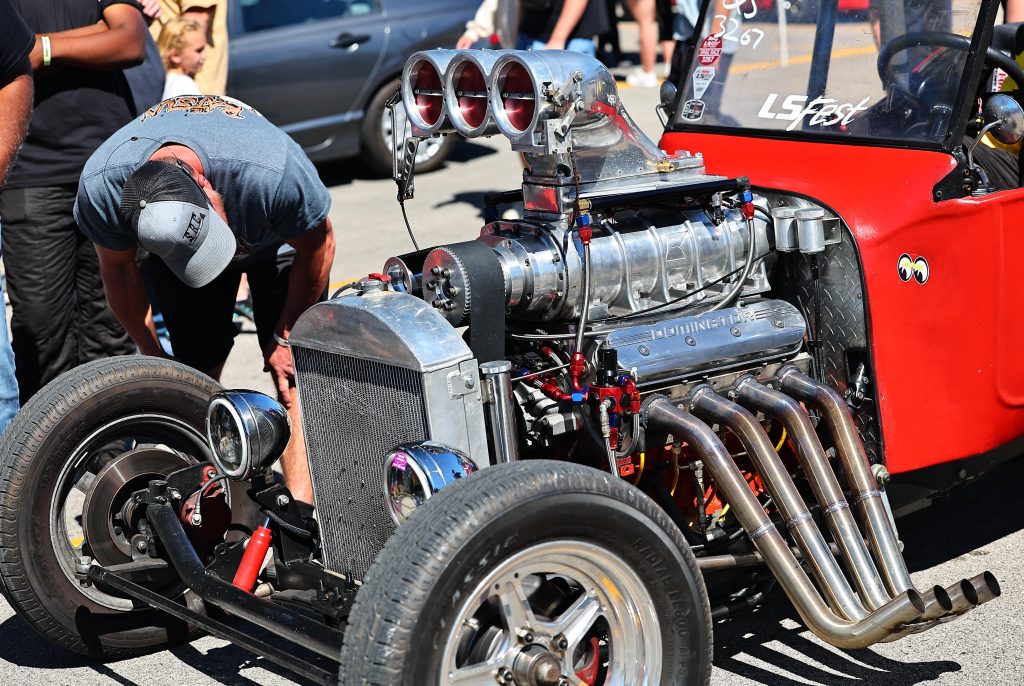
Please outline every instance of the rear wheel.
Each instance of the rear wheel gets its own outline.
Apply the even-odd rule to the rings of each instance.
[[[75,561],[84,554],[105,566],[127,563],[147,548],[140,514],[129,497],[149,481],[208,458],[204,424],[208,399],[221,388],[215,381],[183,365],[162,359],[133,356],[106,359],[84,365],[56,378],[29,401],[11,423],[0,445],[0,587],[8,601],[35,630],[71,651],[112,658],[125,657],[191,638],[189,626],[134,600],[95,586],[83,587],[75,577]],[[157,591],[199,605],[169,568],[133,579]]]
[[[385,106],[389,98],[396,93],[399,87],[399,80],[394,80],[383,87],[374,95],[367,107],[362,124],[361,136],[364,159],[368,166],[381,175],[390,176],[392,172],[392,125],[390,116]],[[453,133],[444,136],[434,137],[421,141],[416,158],[415,172],[426,173],[438,169],[448,157],[457,140]],[[399,104],[395,109],[395,122],[399,131],[398,141],[400,146],[411,131],[403,106]]]
[[[518,685],[707,684],[710,678],[711,630],[707,595],[694,558],[677,528],[644,493],[599,471],[578,465],[546,461],[530,461],[488,468],[448,488],[426,502],[397,531],[369,571],[350,616],[341,661],[341,684],[439,684],[465,686],[501,683]]]

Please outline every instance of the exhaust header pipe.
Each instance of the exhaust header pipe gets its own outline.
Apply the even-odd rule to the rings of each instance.
[[[922,592],[915,588],[897,546],[896,537],[849,410],[838,393],[792,368],[785,368],[770,382],[763,383],[748,375],[738,378],[727,399],[706,384],[693,389],[684,410],[661,396],[650,396],[643,404],[642,415],[646,428],[666,432],[691,445],[758,551],[752,555],[718,556],[709,567],[738,566],[759,557],[774,575],[806,625],[822,639],[841,648],[859,648],[926,630],[998,597],[1002,589],[989,571],[945,587],[935,586]],[[787,467],[751,411],[758,411],[782,421],[795,447],[798,461],[832,534],[834,544],[822,536]],[[739,441],[776,505],[797,548],[792,549],[752,492],[735,461],[711,425],[727,428]],[[852,498],[848,502],[810,418],[798,400],[819,411],[836,447]],[[835,553],[844,562],[852,585],[835,559]],[[861,517],[860,527],[851,510],[850,501]],[[796,560],[802,557],[807,571]]]
[[[838,647],[852,649],[866,647],[882,640],[904,625],[918,620],[927,607],[918,591],[910,589],[861,619],[854,621],[837,616],[824,602],[774,524],[761,507],[725,446],[709,426],[688,412],[678,408],[666,398],[656,396],[645,402],[642,412],[647,428],[663,431],[685,440],[696,450],[703,464],[736,512],[737,517],[806,625],[817,635],[827,642]]]

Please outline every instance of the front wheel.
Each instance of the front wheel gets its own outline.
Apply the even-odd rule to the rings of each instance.
[[[106,568],[131,562],[147,550],[143,513],[133,507],[131,494],[155,479],[209,458],[204,423],[209,398],[221,388],[214,380],[176,362],[139,356],[108,358],[83,365],[55,379],[32,398],[12,421],[0,444],[0,587],[13,608],[39,633],[71,651],[107,658],[127,657],[191,638],[196,633],[187,625],[130,598],[95,586],[82,586],[75,575],[76,558],[87,555]],[[137,580],[153,590],[198,607],[197,601],[170,569]],[[241,493],[233,514],[250,519],[251,509],[246,516]]]
[[[426,502],[397,530],[368,573],[351,612],[341,659],[341,684],[548,685],[586,684],[590,686],[679,684],[701,686],[710,681],[711,641],[710,609],[701,574],[682,535],[661,509],[640,491],[598,470],[566,463],[535,460],[491,467],[451,486]]]

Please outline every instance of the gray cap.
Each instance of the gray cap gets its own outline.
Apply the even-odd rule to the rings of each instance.
[[[208,284],[224,270],[235,255],[236,239],[229,226],[211,206],[208,198],[191,174],[175,164],[150,160],[130,176],[124,185],[119,211],[140,245],[159,257],[188,287],[197,288]]]

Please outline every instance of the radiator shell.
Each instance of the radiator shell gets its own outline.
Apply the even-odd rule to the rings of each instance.
[[[402,443],[433,440],[465,452],[481,469],[489,464],[478,364],[456,330],[435,310],[420,299],[402,293],[374,292],[318,303],[299,318],[290,335],[302,416],[302,420],[326,569],[360,580],[396,527],[386,508],[382,468],[388,451]]]

